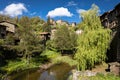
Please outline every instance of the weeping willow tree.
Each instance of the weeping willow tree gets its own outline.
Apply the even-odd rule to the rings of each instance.
[[[78,46],[77,51],[75,55],[75,59],[76,59],[78,63],[77,67],[78,65],[78,70],[92,69],[91,68],[96,64],[94,63],[99,63],[105,60],[106,58],[106,52],[109,46],[110,38],[110,31],[111,33],[110,29],[104,29],[104,28],[101,24],[100,20],[98,16],[99,9],[94,3],[91,8],[92,9],[90,9],[87,11],[81,13],[82,20],[83,20],[81,24],[79,26],[83,31],[81,35],[79,37],[78,42]]]

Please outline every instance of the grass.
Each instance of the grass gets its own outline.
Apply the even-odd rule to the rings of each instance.
[[[25,59],[19,59],[21,58],[13,60],[9,60],[5,66],[1,67],[0,68],[1,71],[0,72],[0,78],[4,76],[4,75],[8,75],[14,73],[14,72],[18,72],[29,69],[33,68],[37,68],[43,63],[49,62],[49,61],[53,63],[53,64],[66,63],[70,64],[71,65],[75,65],[76,63],[77,62],[70,57],[68,56],[63,56],[59,53],[55,51],[45,50],[41,55],[30,59],[30,63],[28,64],[27,65],[27,60]],[[2,71],[4,72],[4,74],[1,72]]]
[[[120,77],[116,76],[112,74],[108,74],[106,75],[102,74],[98,74],[95,76],[89,77],[85,76],[81,76],[80,75],[79,80],[120,80]]]
[[[41,55],[42,56],[46,56],[47,58],[51,60],[59,56],[61,56],[61,54],[57,52],[48,50],[44,51]]]
[[[102,74],[98,74],[95,76],[90,77],[84,76],[79,76],[79,79],[77,80],[120,80],[120,77],[116,76],[112,74],[108,74],[106,75]],[[72,76],[73,75],[69,76],[68,80],[72,80]]]
[[[13,60],[11,60],[7,61],[7,65],[6,65],[2,67],[0,67],[0,71],[1,69],[0,74],[0,80],[1,80],[2,76],[4,79],[5,75],[9,75],[15,72],[18,72],[30,69],[37,68],[43,63],[47,62],[48,61],[46,57],[42,56],[37,56],[32,58],[31,57],[29,64],[28,63],[26,59],[21,58]],[[3,72],[4,72],[4,73],[3,74]]]
[[[120,77],[116,76],[112,74],[108,74],[106,75],[102,74],[98,74],[98,75],[91,77],[90,76],[90,80],[120,80]]]
[[[52,60],[52,62],[57,64],[58,63],[67,63],[71,66],[73,66],[77,64],[77,62],[70,57],[68,56],[60,56],[56,57],[56,58]]]
[[[37,66],[36,66],[34,62],[32,62],[28,64],[27,65],[27,61],[24,59],[17,61],[10,61],[7,63],[9,64],[1,68],[2,70],[7,72],[7,74],[11,74],[13,72],[17,72],[28,69],[33,68],[39,67]]]
[[[59,53],[54,51],[46,50],[43,54],[42,52],[42,56],[47,56],[48,60],[49,58],[50,60],[53,64],[66,63],[67,63],[71,66],[76,65],[78,63],[70,57],[68,56],[63,56]]]
[[[60,56],[60,54],[53,51],[45,51],[42,55],[32,58],[31,59],[29,64],[27,64],[27,60],[25,59],[20,59],[8,61],[8,64],[2,67],[0,67],[0,71],[1,70],[4,72],[6,72],[4,73],[8,75],[12,73],[21,71],[33,68],[37,68],[43,63],[45,63],[49,61],[46,59],[52,59],[58,57],[56,56]],[[0,74],[0,78],[5,75],[1,73]]]

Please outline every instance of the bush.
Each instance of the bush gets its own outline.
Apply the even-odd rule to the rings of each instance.
[[[25,60],[15,61],[10,61],[9,60],[8,65],[5,66],[1,69],[7,72],[7,74],[11,74],[13,72],[20,72],[18,71],[23,70],[32,68],[39,67],[37,66],[32,62],[28,64],[26,64],[27,62],[27,60],[23,59]]]
[[[67,63],[72,66],[77,64],[77,62],[70,57],[68,56],[61,56],[61,54],[57,52],[48,50],[47,50],[40,55],[42,56],[46,56],[49,60],[50,58],[50,61],[54,64]]]
[[[53,59],[61,55],[59,53],[54,51],[47,50],[45,51],[41,54],[41,56],[45,56],[49,59]]]
[[[100,73],[95,76],[87,77],[89,76],[80,76],[78,80],[120,80],[120,77],[116,76],[112,74],[107,74],[105,75],[101,73]]]
[[[71,57],[67,56],[58,56],[58,57],[52,60],[52,62],[57,64],[60,63],[68,63],[70,66],[77,65],[77,63],[75,59],[74,61]]]
[[[4,44],[4,40],[2,39],[0,39],[0,45],[3,45]]]

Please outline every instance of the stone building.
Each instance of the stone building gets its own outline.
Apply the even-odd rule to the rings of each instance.
[[[72,22],[70,25],[67,21],[60,20],[62,19],[56,20],[56,21],[50,18],[50,22],[51,26],[56,27],[57,25],[61,26],[62,25],[75,27],[76,26],[76,22]]]
[[[50,39],[51,34],[48,32],[41,32],[39,33],[38,33],[42,41],[42,45],[43,43],[45,47],[46,45],[47,40],[51,40]]]
[[[57,28],[53,28],[51,31],[51,40],[54,39],[55,33],[57,30]]]
[[[73,27],[77,26],[76,25],[76,22],[72,22],[71,25]]]
[[[55,21],[57,25],[62,25],[69,26],[69,23],[66,21],[60,20],[56,20],[58,21]]]
[[[1,21],[0,24],[0,39],[4,39],[7,35],[8,34],[15,34],[16,30],[16,27],[17,25],[13,23],[6,21]]]
[[[41,32],[40,35],[41,39],[46,41],[50,39],[50,33],[48,32]]]
[[[110,44],[110,48],[107,52],[107,54],[109,61],[118,61],[119,63],[120,59],[120,2],[119,4],[115,6],[113,10],[106,12],[102,15],[100,17],[101,22],[105,29],[106,28],[110,28],[112,31],[112,39]]]

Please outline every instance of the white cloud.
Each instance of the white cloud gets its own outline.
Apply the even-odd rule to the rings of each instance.
[[[86,10],[82,9],[78,9],[76,10],[79,15],[79,19],[80,17],[81,19],[81,15],[80,15],[82,12],[86,12]]]
[[[79,12],[79,14],[86,11],[87,10],[81,9],[78,9],[76,10],[78,14]]]
[[[4,10],[0,11],[0,14],[8,15],[12,17],[18,16],[23,14],[23,12],[27,12],[27,8],[25,7],[23,3],[19,3],[17,4],[13,3],[11,4],[7,6],[6,6]]]
[[[34,12],[30,14],[32,16],[38,13],[36,12]]]
[[[67,6],[76,6],[77,4],[73,1],[69,1],[71,2],[68,2]]]
[[[60,16],[60,17],[64,16],[71,17],[74,15],[72,13],[67,10],[69,9],[62,7],[58,7],[60,8],[55,8],[55,9],[48,12],[47,16],[54,17]]]

